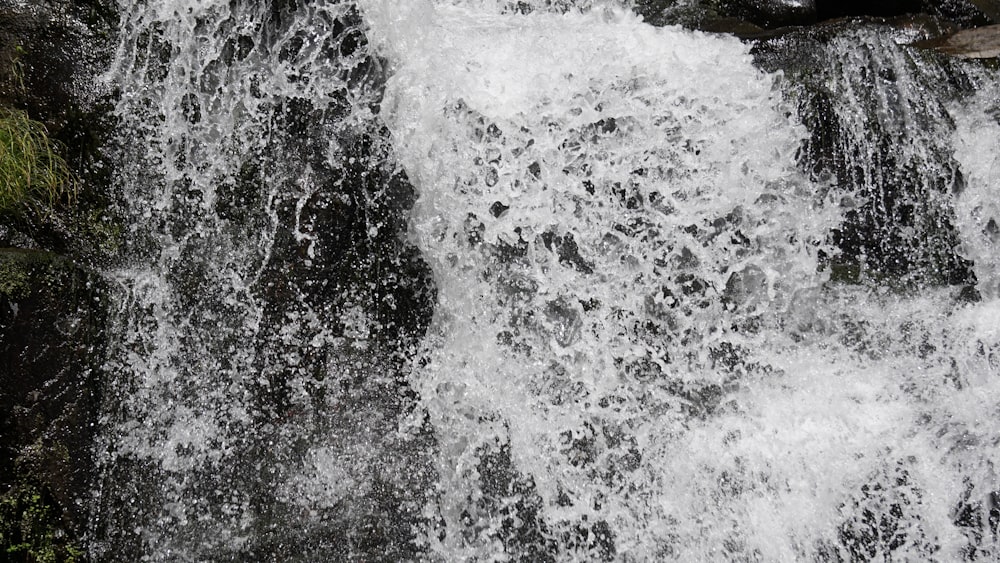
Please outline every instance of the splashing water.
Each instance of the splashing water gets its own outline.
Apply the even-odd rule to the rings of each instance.
[[[799,113],[811,133],[803,147],[804,162],[815,176],[827,175],[851,195],[843,224],[833,233],[839,249],[844,253],[838,279],[867,279],[894,286],[968,283],[973,279],[968,262],[954,251],[958,244],[951,195],[963,185],[963,173],[952,153],[951,142],[954,120],[947,105],[963,98],[985,78],[975,67],[937,58],[905,46],[924,37],[918,29],[895,28],[872,22],[840,23],[826,25],[814,34],[797,32],[753,48],[758,63],[767,70],[789,69],[785,86],[799,103]]]
[[[433,271],[440,295],[424,364],[412,376],[440,440],[440,532],[428,540],[444,559],[532,559],[556,552],[559,559],[791,560],[830,557],[927,557],[992,552],[995,540],[965,530],[957,512],[987,510],[996,486],[996,426],[987,415],[997,404],[980,402],[996,384],[996,366],[989,364],[997,333],[995,305],[959,307],[944,289],[910,297],[826,284],[817,259],[841,219],[838,201],[849,195],[799,173],[795,154],[806,138],[771,77],[755,70],[739,41],[671,29],[654,30],[621,11],[500,16],[477,5],[370,2],[365,13],[394,68],[383,109],[408,174],[420,191],[412,230]],[[888,124],[935,116],[899,115],[889,105],[871,113]],[[915,160],[936,147],[912,148]]]
[[[1000,297],[1000,256],[997,243],[1000,238],[1000,213],[997,179],[1000,175],[1000,159],[997,151],[1000,138],[1000,124],[997,117],[997,87],[995,83],[980,93],[973,105],[973,111],[960,113],[954,141],[956,158],[961,164],[967,184],[965,190],[956,196],[956,210],[963,237],[963,253],[973,261],[980,292],[991,300]]]
[[[127,265],[111,274],[122,290],[99,446],[102,480],[95,508],[94,552],[108,558],[182,561],[254,558],[358,557],[373,542],[385,557],[407,558],[410,515],[420,504],[394,490],[421,491],[411,480],[427,479],[417,452],[420,440],[395,443],[396,418],[405,414],[407,401],[394,376],[415,324],[395,309],[419,316],[422,298],[407,278],[422,275],[396,233],[408,194],[388,163],[390,153],[373,112],[380,98],[381,64],[368,54],[356,9],[349,2],[123,2],[121,44],[109,78],[122,89],[117,113],[125,127],[118,151],[123,168],[118,185],[134,222]],[[389,511],[398,519],[373,532],[368,522]]]
[[[123,1],[121,43],[109,80],[121,88],[120,188],[134,222],[128,265],[110,273],[122,289],[99,446],[103,480],[95,502],[94,552],[97,557],[160,560],[678,560],[988,559],[997,556],[1000,330],[994,189],[997,179],[996,78],[979,73],[980,94],[939,108],[921,91],[926,72],[891,41],[860,35],[864,48],[839,40],[828,48],[899,74],[871,113],[842,117],[858,183],[803,172],[811,132],[800,122],[787,79],[755,68],[748,47],[731,38],[645,25],[620,2],[449,0],[333,2]],[[984,302],[959,301],[956,289],[927,286],[909,293],[830,282],[825,263],[849,201],[871,183],[884,146],[867,146],[866,129],[927,131],[932,144],[903,146],[893,155],[927,173],[926,186],[960,169],[965,189],[914,191],[930,209],[953,207],[965,258],[972,261]],[[425,273],[404,238],[417,245],[437,290],[432,322],[418,282]],[[865,83],[845,63],[832,95],[858,100]],[[405,177],[420,195],[411,210]],[[948,166],[923,169],[936,158]]]

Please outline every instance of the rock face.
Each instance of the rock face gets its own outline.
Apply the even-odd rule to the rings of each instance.
[[[828,179],[855,196],[855,200],[844,202],[846,222],[833,235],[842,255],[834,260],[837,279],[848,281],[866,280],[893,285],[973,284],[972,265],[955,251],[958,241],[950,195],[962,189],[962,173],[940,131],[955,128],[946,104],[973,91],[974,80],[960,64],[904,46],[914,41],[939,34],[945,24],[933,18],[910,18],[891,22],[883,20],[831,22],[760,41],[752,48],[759,66],[768,72],[783,71],[788,82],[786,86],[798,101],[800,118],[810,131],[810,137],[799,158],[816,179]],[[908,107],[919,119],[909,120],[893,107]],[[911,140],[904,147],[898,140]]]
[[[405,376],[432,314],[435,298],[429,270],[405,235],[414,191],[394,159],[390,136],[376,118],[385,70],[367,47],[361,15],[349,3],[297,1],[239,3],[201,15],[206,35],[193,34],[168,2],[123,2],[122,48],[154,51],[154,62],[123,60],[122,90],[120,135],[131,140],[120,152],[118,182],[133,220],[129,262],[139,267],[111,273],[128,293],[117,322],[101,416],[107,423],[99,438],[101,481],[90,545],[95,559],[131,561],[146,557],[200,560],[309,561],[335,560],[394,561],[423,559],[416,535],[428,526],[423,509],[434,490],[433,437],[423,427]],[[186,77],[214,73],[236,81],[218,88],[194,84]],[[196,147],[181,164],[169,143]],[[160,158],[171,158],[186,179],[180,183]],[[191,437],[188,429],[200,425],[205,432]],[[149,46],[149,36],[158,34],[161,43]]]
[[[104,221],[101,210],[108,204],[107,167],[99,148],[109,127],[100,98],[88,85],[100,63],[115,20],[110,2],[53,0],[34,2],[5,2],[0,8],[0,106],[26,112],[32,120],[42,122],[77,178],[77,199],[58,201],[47,213],[7,213],[0,217],[0,482],[0,552],[17,561],[71,561],[83,557],[80,539],[88,521],[88,499],[93,477],[92,453],[103,351],[106,304],[100,275],[80,265],[111,256],[113,228]]]
[[[719,3],[719,12],[728,16],[737,18],[754,24],[764,28],[771,28],[796,25],[805,25],[813,23],[817,20],[817,2],[813,0],[753,0],[749,1],[729,0],[724,0]]]
[[[70,121],[72,112],[92,93],[81,87],[93,76],[93,69],[99,69],[106,54],[103,43],[112,35],[116,17],[110,3],[99,0],[41,0],[32,2],[7,2],[0,10],[0,76],[0,101],[8,105],[19,105],[51,124]]]
[[[864,16],[893,17],[911,14],[928,14],[951,21],[965,28],[995,22],[1000,10],[994,0],[949,0],[942,2],[926,0],[895,0],[884,2],[821,0],[637,0],[635,10],[653,25],[682,25],[708,31],[728,32],[743,36],[750,36],[763,30],[806,25],[833,19]]]
[[[92,476],[91,446],[94,432],[105,310],[100,279],[63,258],[45,252],[6,250],[0,252],[0,550],[27,560],[65,560],[72,555],[86,521],[87,498]]]
[[[429,426],[405,438],[397,431],[404,419],[421,416],[415,409],[415,392],[405,379],[406,367],[431,318],[436,295],[429,269],[413,246],[404,242],[407,214],[416,195],[402,171],[393,169],[388,130],[376,129],[356,132],[343,143],[350,151],[343,170],[324,169],[318,158],[313,166],[324,187],[302,203],[287,199],[276,206],[279,222],[271,257],[261,276],[265,329],[258,334],[257,367],[269,382],[261,389],[256,407],[262,429],[258,440],[272,439],[274,446],[259,456],[278,467],[317,464],[340,467],[346,462],[337,456],[323,457],[322,452],[365,450],[364,461],[343,470],[358,487],[334,506],[319,500],[328,493],[303,481],[298,500],[273,497],[260,482],[260,520],[273,522],[251,542],[254,557],[262,559],[418,560],[425,556],[417,546],[415,531],[427,522],[420,511],[436,481],[428,454],[435,444]],[[279,359],[290,351],[280,333],[294,329],[301,343],[319,339],[314,325],[288,322],[291,315],[320,320],[316,324],[358,341],[335,352],[341,357],[331,362],[331,350],[301,346],[302,361],[294,367]],[[298,110],[290,110],[281,125],[288,128],[289,139],[320,139],[321,113]],[[309,389],[310,405],[302,405],[293,386],[295,369],[308,374],[316,389]],[[353,325],[352,311],[364,310],[376,321],[365,328]],[[310,454],[288,436],[309,436]],[[302,502],[307,502],[318,517],[303,517]],[[315,134],[298,134],[311,128]]]
[[[65,159],[79,181],[75,203],[60,202],[57,215],[42,218],[26,216],[3,217],[0,223],[0,246],[25,247],[75,254],[88,259],[109,254],[96,247],[110,243],[111,230],[106,210],[111,202],[108,186],[111,167],[101,148],[108,142],[112,125],[108,112],[108,95],[95,87],[94,78],[106,65],[109,47],[117,17],[110,2],[103,0],[47,0],[38,2],[12,2],[0,6],[0,106],[26,111],[29,117],[44,124],[61,157]]]

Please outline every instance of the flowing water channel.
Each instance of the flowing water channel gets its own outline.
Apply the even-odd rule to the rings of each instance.
[[[91,549],[97,559],[131,561],[302,560],[593,561],[989,560],[1000,555],[1000,421],[1000,203],[1000,80],[985,66],[945,61],[903,46],[919,33],[860,23],[805,49],[792,37],[760,49],[728,36],[646,25],[622,3],[464,0],[122,0],[120,45],[106,81],[120,91],[119,192],[131,222],[126,264],[111,273],[119,301],[98,448],[102,478],[94,497]]]

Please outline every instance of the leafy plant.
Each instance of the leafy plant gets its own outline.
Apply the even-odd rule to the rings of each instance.
[[[33,212],[43,217],[49,217],[60,202],[70,203],[75,199],[77,182],[64,159],[56,153],[57,144],[49,138],[47,130],[43,124],[29,118],[25,112],[16,109],[0,108],[0,213],[11,214]]]

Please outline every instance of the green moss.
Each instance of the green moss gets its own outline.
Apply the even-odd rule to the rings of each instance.
[[[82,558],[83,551],[66,539],[65,532],[61,529],[57,510],[46,493],[39,487],[27,482],[22,482],[0,497],[0,554],[10,561],[33,561],[38,563],[77,562]]]
[[[69,563],[82,561],[84,553],[72,540],[63,528],[62,512],[46,484],[50,481],[45,477],[53,463],[68,462],[69,453],[65,445],[58,442],[45,444],[40,440],[23,448],[15,461],[14,473],[17,477],[6,493],[0,496],[0,560],[42,563]]]
[[[4,295],[13,300],[25,297],[30,292],[29,277],[29,273],[23,263],[19,261],[4,260],[0,260],[0,294]]]
[[[61,271],[65,264],[71,264],[55,254],[43,251],[22,249],[0,249],[0,294],[14,300],[26,297],[34,290],[47,284],[53,283],[52,273]]]
[[[49,137],[44,125],[29,118],[24,111],[0,107],[0,213],[13,213],[34,212],[42,216],[49,216],[59,203],[71,202],[75,198],[76,181],[65,160],[56,153],[56,145]]]
[[[112,256],[118,253],[122,243],[123,229],[121,222],[113,218],[109,218],[105,210],[95,209],[85,213],[81,212],[74,218],[74,230],[93,252],[102,256]]]

